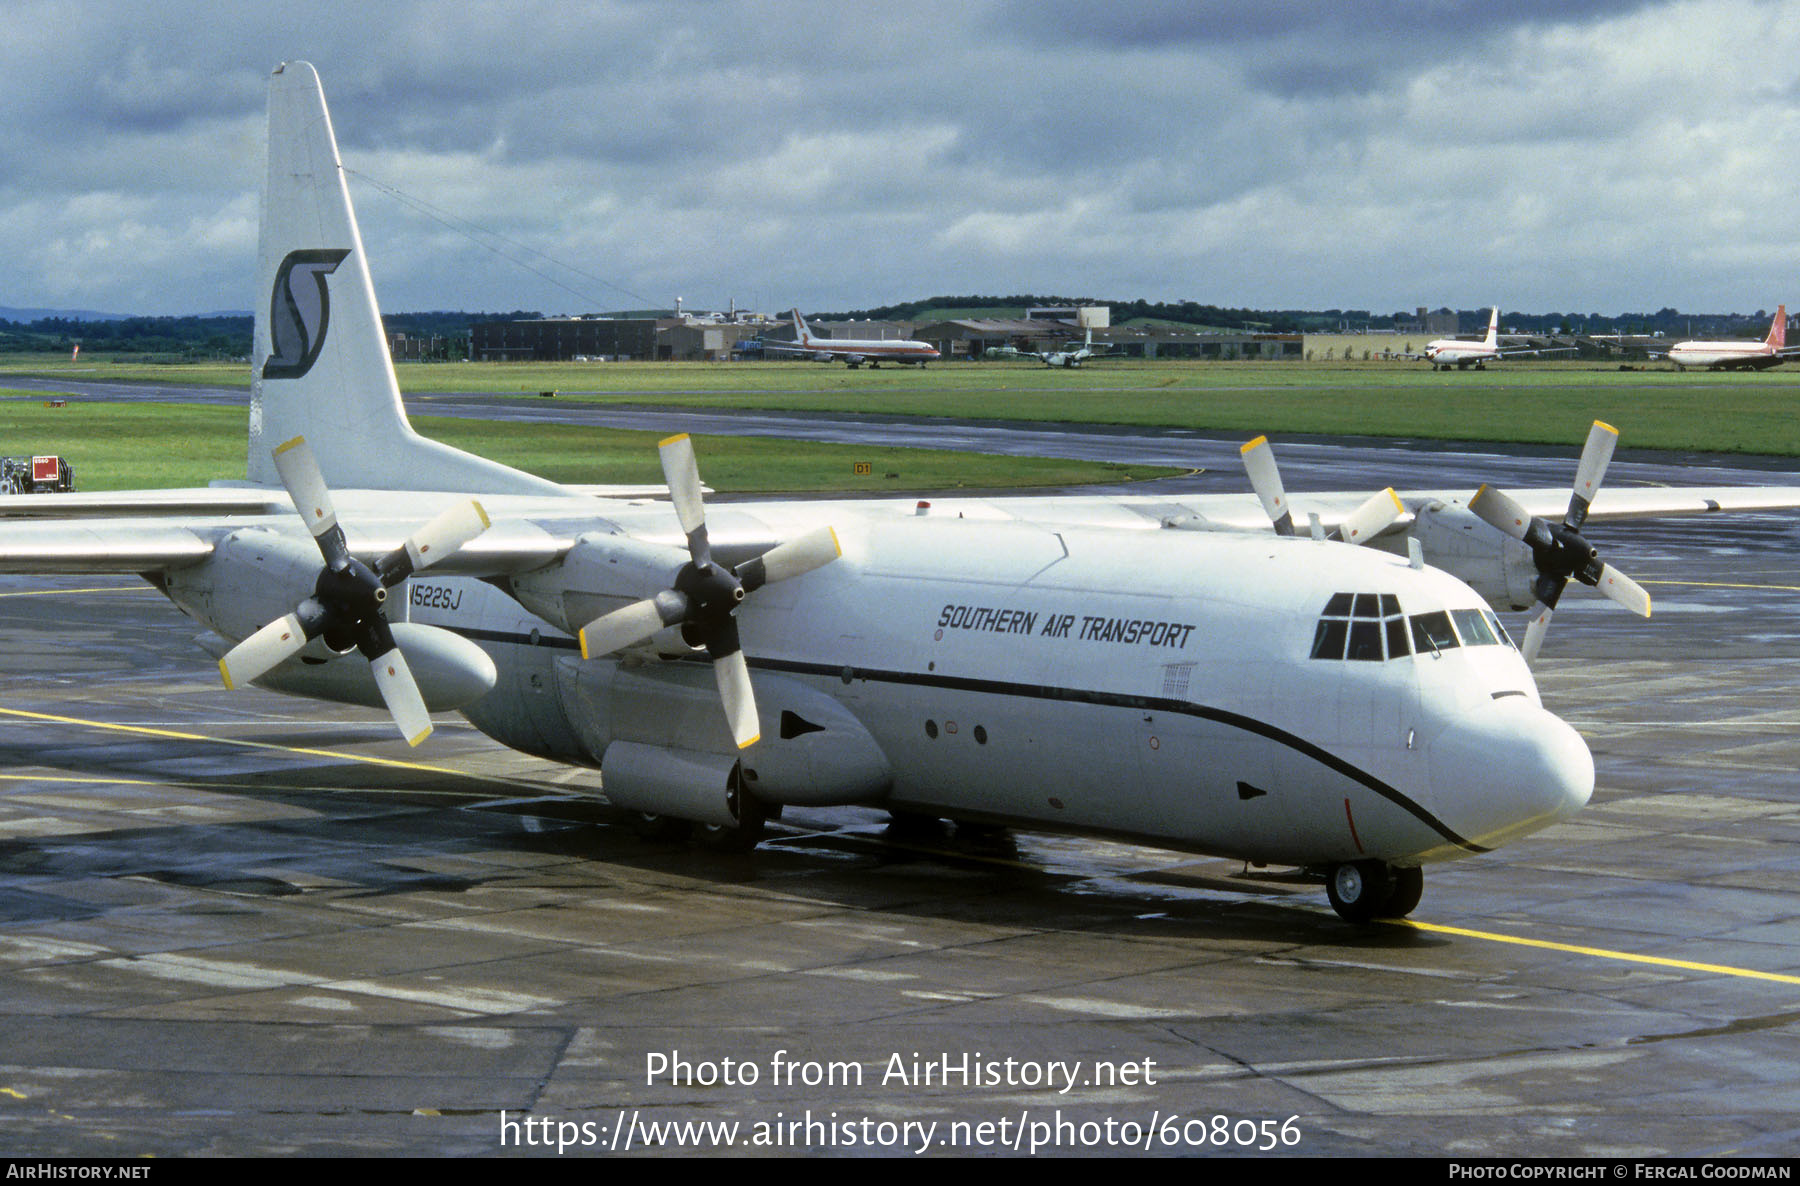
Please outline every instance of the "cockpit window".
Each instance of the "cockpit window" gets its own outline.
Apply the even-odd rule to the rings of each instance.
[[[1410,654],[1404,619],[1397,596],[1390,594],[1356,593],[1337,593],[1330,598],[1317,625],[1311,655],[1314,659],[1342,659],[1377,662]]]
[[[1459,609],[1452,612],[1458,632],[1466,646],[1500,645],[1500,641],[1481,611],[1476,609]]]
[[[1420,654],[1437,653],[1460,646],[1457,636],[1452,627],[1449,614],[1442,610],[1412,616],[1410,620],[1415,651]]]
[[[1486,608],[1439,610],[1406,616],[1396,594],[1336,593],[1328,600],[1316,627],[1310,658],[1377,662],[1412,655],[1436,655],[1460,647],[1502,646],[1517,649],[1496,616]]]

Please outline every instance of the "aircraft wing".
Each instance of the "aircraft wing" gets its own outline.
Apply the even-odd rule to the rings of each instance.
[[[11,495],[0,497],[0,519],[66,519],[180,515],[193,517],[204,516],[259,515],[291,512],[291,502],[283,491],[245,485],[163,490],[156,489]]]
[[[1499,353],[1504,357],[1537,355],[1550,354],[1571,354],[1576,353],[1578,348],[1573,346],[1566,347],[1499,347]]]
[[[1014,498],[932,500],[930,514],[979,519],[1027,521],[1049,527],[1062,526],[1114,529],[1175,529],[1267,532],[1272,523],[1255,495],[1247,492],[1159,497],[1147,495],[1087,496],[1025,496]],[[1728,512],[1745,513],[1800,509],[1800,487],[1605,487],[1592,504],[1588,523]],[[1316,515],[1327,534],[1342,525],[1374,492],[1295,492],[1291,496],[1291,511],[1297,533],[1308,533],[1310,516]],[[1383,536],[1406,531],[1421,510],[1435,506],[1466,507],[1475,493],[1474,487],[1456,490],[1398,491],[1397,496],[1404,509],[1379,534]],[[1506,489],[1529,513],[1559,521],[1568,508],[1570,489],[1566,488]],[[914,515],[916,502],[872,503],[820,503],[807,504],[822,521],[834,514],[868,513],[880,506],[896,514]]]
[[[0,524],[0,571],[11,573],[140,573],[166,570],[200,562],[210,555],[216,542],[204,532],[173,524],[146,524],[140,521],[83,521],[55,520]]]
[[[306,541],[306,530],[289,507],[284,515],[245,519],[147,518],[69,518],[0,522],[0,573],[154,573],[183,568],[206,560],[224,538],[244,529],[273,530]],[[483,576],[524,572],[551,563],[569,550],[577,533],[553,523],[547,528],[527,519],[496,520],[488,530],[431,568],[436,572]],[[403,522],[343,523],[350,553],[367,564],[403,546],[423,518]]]
[[[1800,487],[1619,487],[1603,489],[1593,502],[1587,517],[1589,523],[1727,512],[1775,511],[1800,508]],[[1549,519],[1559,519],[1568,508],[1569,490],[1565,489],[1507,491],[1533,514]],[[1455,497],[1466,505],[1468,492]]]

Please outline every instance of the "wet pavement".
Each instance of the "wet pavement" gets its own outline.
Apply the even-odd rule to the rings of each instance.
[[[1793,1155],[1800,1143],[1800,739],[1800,539],[1785,516],[1752,515],[1595,529],[1603,554],[1657,597],[1646,623],[1575,587],[1564,599],[1538,671],[1546,702],[1588,738],[1600,782],[1591,807],[1571,821],[1489,855],[1430,868],[1413,922],[1355,929],[1332,914],[1321,888],[1278,871],[1076,837],[894,830],[876,811],[794,812],[750,855],[644,841],[593,798],[591,775],[504,752],[449,716],[422,750],[407,750],[380,714],[253,692],[226,694],[189,621],[129,580],[0,578],[0,636],[7,640],[0,731],[0,1120],[14,1155],[340,1154],[649,1151],[1128,1151],[1238,1153],[1259,1145],[1309,1155]],[[1367,472],[1410,484],[1473,486],[1475,462],[1522,486],[1565,483],[1578,444],[1553,457],[1284,443],[1290,489]],[[1673,460],[1621,458],[1608,481],[1668,480]],[[1686,476],[1695,483],[1773,480],[1750,464]]]

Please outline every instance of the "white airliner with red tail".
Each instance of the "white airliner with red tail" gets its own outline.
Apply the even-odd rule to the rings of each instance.
[[[1711,369],[1765,369],[1780,365],[1800,349],[1791,352],[1786,344],[1787,317],[1784,305],[1780,305],[1774,317],[1767,335],[1762,342],[1742,340],[1697,340],[1680,342],[1671,347],[1666,357],[1680,369],[1700,368]]]

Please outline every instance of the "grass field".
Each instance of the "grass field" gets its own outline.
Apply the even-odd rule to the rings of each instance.
[[[715,364],[450,364],[401,366],[398,376],[408,395],[483,391],[532,397],[552,389],[562,399],[664,406],[731,407],[1168,426],[1242,433],[1361,435],[1459,440],[1576,443],[1595,418],[1620,428],[1625,446],[1800,456],[1800,366],[1764,372],[1684,373],[1662,366],[1628,372],[1591,363],[1513,362],[1484,371],[1436,372],[1420,363],[1115,362],[1065,372],[1024,363],[946,363],[927,368],[856,369],[807,363]],[[8,372],[88,379],[247,386],[247,368],[240,364],[196,367],[119,366],[85,361],[77,368],[60,359],[0,363],[0,383]]]
[[[79,491],[200,486],[215,478],[243,478],[246,464],[245,411],[236,408],[154,403],[113,404],[71,397],[63,407],[50,407],[39,392],[0,391],[0,438],[7,453],[62,454],[75,468]],[[756,438],[707,436],[702,441],[702,471],[708,484],[721,492],[830,492],[871,493],[1117,483],[1180,472],[1153,467],[976,455],[933,450],[802,443]],[[656,433],[418,416],[414,425],[422,434],[562,483],[661,483]]]

